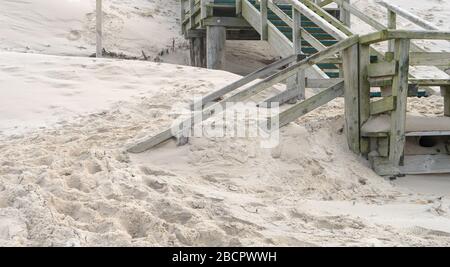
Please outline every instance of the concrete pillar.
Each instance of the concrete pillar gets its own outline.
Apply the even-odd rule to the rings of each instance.
[[[207,69],[222,69],[224,65],[225,57],[225,50],[226,32],[226,28],[223,26],[207,26],[206,36],[207,56]]]

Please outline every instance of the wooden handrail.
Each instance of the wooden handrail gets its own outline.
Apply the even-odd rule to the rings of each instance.
[[[331,46],[322,51],[321,51],[274,74],[255,84],[251,85],[229,97],[204,109],[200,112],[196,113],[189,118],[172,126],[172,127],[161,132],[156,135],[149,138],[145,138],[128,148],[127,151],[131,153],[141,153],[175,136],[181,135],[186,128],[192,127],[192,122],[201,122],[215,115],[214,111],[219,108],[223,111],[234,103],[244,100],[249,97],[259,93],[264,90],[294,75],[300,71],[308,68],[319,63],[351,46],[355,45],[359,40],[359,35],[354,35]],[[173,132],[175,128],[177,132]]]
[[[361,44],[371,44],[389,40],[396,39],[411,39],[432,40],[450,40],[450,31],[431,31],[417,30],[413,31],[409,30],[391,30],[387,29],[381,31],[368,34],[361,36],[360,39]]]
[[[382,30],[388,28],[386,26],[371,18],[358,9],[353,6],[347,2],[346,2],[342,0],[332,0],[335,2],[351,13],[377,30]]]
[[[334,37],[338,40],[342,40],[347,38],[348,36],[340,30],[315,13],[301,2],[297,0],[290,0],[290,2],[295,9],[297,10],[309,19],[316,24],[326,32]]]
[[[395,5],[388,3],[384,1],[379,1],[378,4],[397,14],[402,17],[415,24],[427,30],[439,30],[439,28],[425,20],[401,8]]]

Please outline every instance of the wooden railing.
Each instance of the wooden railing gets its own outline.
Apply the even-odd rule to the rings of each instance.
[[[435,79],[409,79],[409,70],[410,62],[412,62],[410,53],[411,41],[416,39],[425,40],[450,40],[450,32],[430,31],[382,30],[384,31],[377,32],[360,37],[359,59],[360,87],[359,91],[360,97],[360,114],[361,124],[365,122],[371,115],[387,112],[391,112],[391,128],[388,134],[390,141],[386,143],[389,153],[389,165],[395,168],[399,166],[404,153],[406,134],[405,132],[408,90],[410,84],[418,84],[430,86],[441,86],[442,94],[444,98],[444,116],[450,116],[450,79],[437,80]],[[369,47],[371,44],[393,40],[395,45],[393,52],[387,52],[391,56],[386,56],[386,60],[376,63],[370,63],[370,58]],[[369,98],[371,86],[379,86],[387,89],[382,99],[376,102],[371,102]],[[424,61],[420,60],[422,64],[430,65],[430,63],[426,63],[427,56],[432,54],[425,53],[420,55]],[[361,139],[361,145],[367,140]]]
[[[390,29],[393,30],[397,29],[397,16],[400,16],[420,27],[425,30],[437,31],[439,28],[423,19],[399,7],[384,1],[377,2],[379,4],[387,9],[387,21],[386,25],[375,20],[371,18],[351,4],[344,0],[331,0],[329,1],[323,1],[323,6],[327,5],[333,2],[337,3],[340,7],[346,10],[350,13],[354,15],[364,22],[375,29],[379,31],[386,29]],[[442,60],[434,60],[438,64],[432,65],[444,71],[450,68],[450,64],[446,64],[442,62]],[[410,43],[413,52],[420,53],[426,52],[426,50],[419,46],[413,43]],[[444,56],[444,59],[449,57],[446,53],[436,53],[433,55],[428,55],[435,59],[439,58],[439,56]],[[388,51],[394,51],[394,46],[395,40],[389,40]],[[418,57],[423,56],[420,54],[413,55]],[[420,61],[416,61],[417,64],[425,61],[422,60]]]
[[[149,138],[145,138],[128,148],[127,151],[134,153],[141,153],[173,137],[180,138],[186,131],[186,129],[192,127],[192,122],[200,122],[209,118],[215,115],[215,110],[219,110],[223,111],[234,104],[245,100],[259,93],[272,86],[288,79],[298,74],[299,72],[330,58],[349,47],[358,43],[359,37],[356,35],[339,42],[305,59],[298,60],[297,56],[293,56],[283,59],[257,71],[239,80],[204,97],[201,103],[205,108],[199,112],[194,113],[190,118]],[[328,88],[320,93],[285,110],[279,116],[279,123],[280,127],[285,125],[312,110],[344,94],[344,81],[338,80]],[[247,85],[247,87],[220,101],[211,105],[204,105],[209,103],[203,102],[219,98]],[[276,73],[253,84],[250,83],[276,70]],[[353,112],[357,112],[357,106],[354,106]],[[269,125],[275,119],[269,119]],[[174,132],[173,129],[180,129]],[[200,106],[200,102],[195,104]],[[280,70],[284,66],[286,67]]]

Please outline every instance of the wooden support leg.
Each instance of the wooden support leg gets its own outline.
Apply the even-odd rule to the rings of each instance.
[[[404,148],[406,139],[405,134],[407,101],[408,89],[409,59],[410,41],[409,39],[397,39],[395,42],[395,53],[394,58],[398,65],[398,73],[394,76],[392,88],[392,95],[396,97],[396,109],[391,114],[391,122],[390,145],[389,159],[392,165],[395,167],[400,165],[404,152]]]
[[[345,100],[345,126],[348,144],[350,149],[355,153],[360,154],[360,131],[359,108],[360,105],[359,100],[359,60],[358,43],[346,49],[342,52],[345,88],[345,92],[344,96]]]
[[[340,8],[340,21],[347,26],[350,27],[351,23],[351,15],[350,11],[349,11],[342,6]],[[345,2],[350,3],[350,0],[342,0]]]
[[[206,43],[207,47],[207,69],[222,69],[224,64],[225,58],[225,52],[226,32],[226,28],[223,26],[207,26],[207,39]]]
[[[305,91],[306,83],[305,70],[300,70],[298,73],[288,79],[287,80],[287,85],[285,97],[290,97],[287,99],[283,99],[283,102],[280,102],[280,104],[287,102],[293,104],[298,100],[305,100]],[[300,29],[301,23],[301,13],[294,8],[292,8],[293,16],[293,42],[294,54],[298,55],[302,53],[301,48],[302,50],[302,34]]]
[[[370,63],[370,45],[360,45],[359,48],[359,91],[360,107],[359,111],[360,115],[360,129],[365,122],[369,119],[370,115],[370,84],[368,80],[368,66]],[[360,142],[360,149],[362,154],[367,155],[370,151],[370,142],[368,138],[361,137]]]
[[[268,0],[260,0],[260,4],[261,24],[261,40],[268,40]]]
[[[192,66],[196,66],[195,49],[195,38],[189,38],[189,44],[190,52],[189,65]]]
[[[447,87],[442,86],[444,87],[441,87],[441,93],[444,98],[444,116],[450,117],[450,86],[445,86]]]

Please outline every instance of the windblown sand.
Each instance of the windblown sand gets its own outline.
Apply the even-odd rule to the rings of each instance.
[[[195,95],[208,93],[239,78],[226,72],[139,61],[110,60],[0,52],[0,209],[0,246],[7,246],[257,246],[387,246],[448,246],[450,242],[450,194],[444,190],[448,177],[440,177],[439,191],[430,185],[427,192],[404,189],[404,180],[395,184],[378,176],[368,167],[368,162],[348,150],[343,130],[343,99],[338,99],[290,124],[281,131],[279,145],[271,149],[262,149],[258,138],[192,138],[187,146],[176,147],[172,140],[152,151],[136,155],[124,153],[125,147],[134,140],[154,134],[171,125]],[[86,56],[93,50],[93,1],[63,1],[50,0],[30,2],[8,0],[0,2],[0,46],[1,50],[50,54]],[[170,49],[174,38],[177,46],[164,60],[186,65],[186,59],[178,32],[176,1],[112,1],[106,6],[107,36],[107,49],[135,56],[145,53],[156,60],[162,50]],[[251,51],[235,43],[230,45],[228,68],[238,73],[246,73],[272,57],[268,50],[257,50],[253,43]],[[431,116],[442,115],[442,97],[433,96],[426,99],[410,98],[408,109],[414,115]],[[419,15],[431,16],[434,23],[449,16],[445,1],[427,1]],[[252,100],[258,101],[284,88],[277,86]],[[427,177],[414,180],[420,190]],[[373,11],[374,1],[368,1],[367,9]],[[17,13],[32,9],[34,14]],[[170,28],[160,28],[163,21]],[[77,3],[79,8],[74,13],[73,5]],[[250,62],[245,58],[259,58]],[[65,16],[72,18],[63,23]]]
[[[174,107],[186,106],[195,94],[203,94],[238,78],[228,73],[173,65],[142,62],[130,65],[130,61],[122,61],[36,56],[27,63],[42,65],[33,72],[21,72],[23,81],[46,81],[49,75],[53,76],[46,88],[63,91],[55,81],[54,72],[62,74],[68,71],[67,62],[72,61],[70,69],[79,73],[78,77],[58,75],[58,82],[74,82],[80,92],[90,89],[97,79],[107,78],[144,90],[145,94],[127,97],[100,112],[89,112],[89,104],[86,113],[43,129],[4,133],[0,140],[0,244],[18,246],[155,246],[304,245],[448,245],[450,241],[449,201],[432,195],[419,195],[397,188],[371,171],[366,161],[348,151],[343,133],[342,100],[338,99],[282,129],[279,146],[272,149],[261,149],[258,138],[193,138],[185,147],[176,147],[172,141],[146,153],[131,156],[123,151],[126,145],[142,136],[154,134],[170,125],[180,112]],[[14,64],[19,64],[21,55],[17,55],[18,61],[10,60],[7,67],[2,67],[2,73],[14,73]],[[413,104],[428,110],[436,109],[432,99]],[[96,79],[87,80],[82,75],[84,68],[90,69]],[[127,80],[116,79],[130,72],[136,73]],[[58,66],[65,66],[65,70],[57,71]]]

